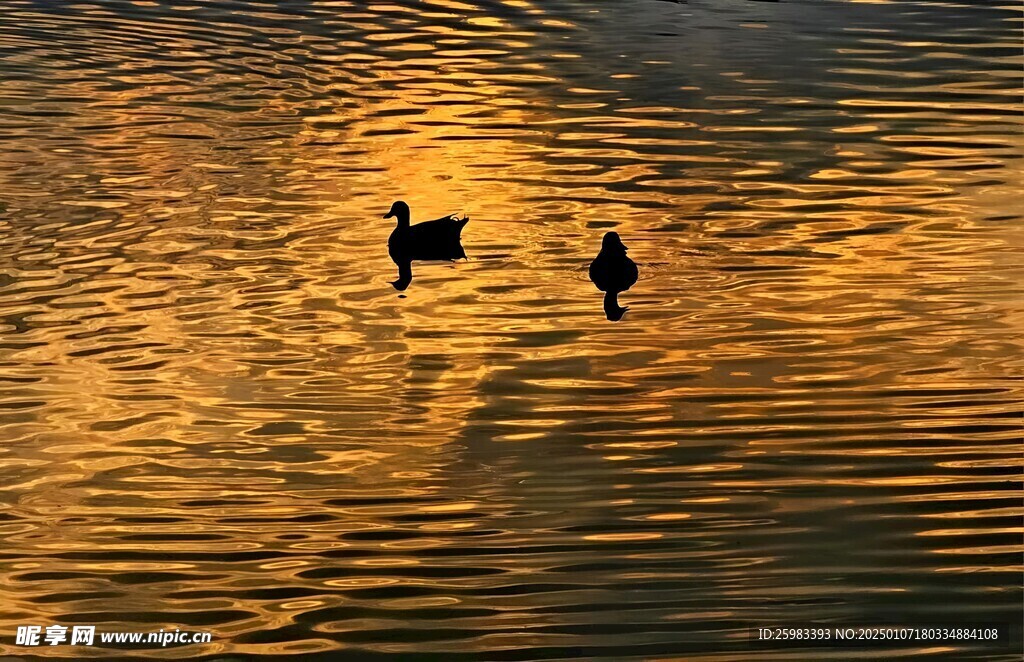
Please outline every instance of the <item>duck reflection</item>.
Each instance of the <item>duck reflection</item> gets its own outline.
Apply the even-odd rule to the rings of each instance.
[[[397,218],[397,225],[389,237],[388,244],[389,255],[399,269],[399,278],[391,284],[401,292],[408,287],[412,280],[411,264],[413,260],[443,260],[452,261],[466,258],[465,250],[461,244],[461,231],[469,220],[468,216],[461,219],[456,218],[454,214],[430,221],[410,225],[410,208],[404,201],[396,201],[384,218]]]
[[[589,277],[598,289],[605,292],[604,301],[604,308],[608,321],[619,321],[629,307],[619,307],[617,298],[619,293],[630,289],[638,278],[638,269],[635,263],[626,255],[627,249],[616,232],[608,232],[604,236],[601,250],[589,267]]]

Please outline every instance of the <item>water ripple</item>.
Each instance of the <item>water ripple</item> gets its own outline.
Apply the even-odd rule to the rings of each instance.
[[[4,598],[0,653],[23,656],[11,642],[17,624],[96,624],[100,630],[209,629],[214,639],[172,655],[373,659],[749,659],[748,625],[823,622],[864,626],[887,615],[909,625],[963,619],[1002,627],[1019,621],[1021,400],[1016,275],[1021,174],[1018,11],[995,1],[720,3],[445,0],[394,3],[217,1],[142,2],[9,0],[0,19],[6,90],[0,110],[0,406]],[[381,214],[399,197],[421,218],[468,210],[467,263],[421,265],[412,289],[396,297]],[[585,272],[606,230],[620,232],[642,270],[623,322],[608,324]],[[1011,651],[963,642],[940,649],[891,641],[869,655],[1009,660]],[[49,656],[108,659],[114,649],[53,646]],[[777,642],[762,651],[771,659],[795,659],[795,650]],[[150,660],[173,654],[150,647],[131,653]]]

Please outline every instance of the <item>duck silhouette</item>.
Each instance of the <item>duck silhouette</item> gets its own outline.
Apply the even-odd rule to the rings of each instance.
[[[469,220],[468,216],[458,220],[454,214],[434,220],[410,225],[410,208],[404,201],[395,201],[383,219],[397,217],[397,225],[388,239],[388,254],[399,269],[399,278],[391,284],[399,291],[405,290],[412,281],[411,261],[416,260],[441,260],[452,261],[466,258],[465,250],[461,244],[461,231]]]
[[[629,307],[619,307],[617,299],[619,293],[630,289],[638,280],[638,269],[635,263],[626,255],[627,249],[616,232],[609,232],[604,235],[601,250],[589,267],[589,277],[598,289],[605,292],[604,301],[604,308],[608,321],[619,321]]]

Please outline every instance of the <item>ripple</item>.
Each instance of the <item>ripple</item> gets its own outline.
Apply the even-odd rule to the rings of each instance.
[[[996,2],[689,3],[472,0],[384,3],[132,2],[10,0],[0,18],[7,95],[0,102],[0,253],[0,467],[8,632],[23,624],[96,624],[99,630],[209,629],[212,644],[132,651],[142,660],[172,655],[384,659],[746,659],[749,624],[867,623],[886,615],[911,625],[963,616],[992,625],[1019,622],[1020,521],[1017,243],[1020,108],[1017,11]],[[413,287],[397,297],[381,213],[401,197],[419,220],[465,209],[467,262],[418,264]],[[586,270],[607,230],[623,235],[642,277],[620,300],[631,309],[620,323],[607,323]],[[891,644],[871,649],[884,656],[953,654],[1003,660],[1006,650],[962,644],[936,649]],[[115,649],[56,646],[48,655],[107,659]],[[780,643],[762,651],[777,660],[795,656]]]

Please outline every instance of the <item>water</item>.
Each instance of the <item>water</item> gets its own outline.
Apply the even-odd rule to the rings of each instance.
[[[992,1],[825,2],[500,0],[79,2],[7,1],[0,16],[3,92],[0,96],[0,529],[3,533],[0,653],[39,653],[13,644],[17,624],[96,624],[99,631],[211,630],[213,643],[182,648],[47,646],[48,658],[287,657],[294,659],[919,659],[1019,660],[1020,644],[901,642],[821,650],[747,643],[750,624],[1019,623],[1021,614],[1020,365],[1021,130],[1019,5]],[[397,198],[411,203],[414,221],[467,211],[466,263],[416,263],[414,283],[400,296],[385,245],[394,223],[380,218]],[[613,228],[642,269],[622,322],[607,322],[585,268]]]

